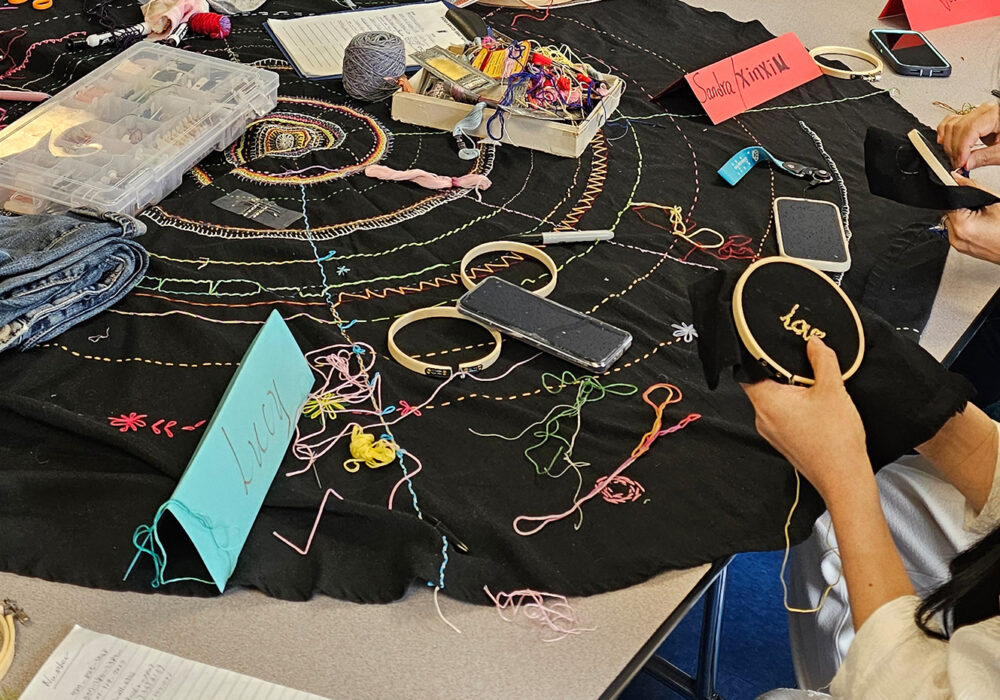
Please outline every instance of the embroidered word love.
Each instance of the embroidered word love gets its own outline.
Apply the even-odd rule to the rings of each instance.
[[[798,310],[800,305],[796,303],[789,312],[784,316],[778,318],[782,322],[785,329],[792,332],[807,341],[813,337],[822,338],[826,337],[826,333],[820,329],[812,326],[806,321],[802,319],[793,320],[795,314]]]

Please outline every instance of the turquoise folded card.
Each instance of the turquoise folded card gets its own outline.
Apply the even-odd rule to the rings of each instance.
[[[215,584],[221,593],[234,570],[238,557],[294,434],[296,422],[314,381],[313,373],[280,314],[273,310],[243,358],[173,494],[158,510],[152,525],[138,527],[132,540],[139,551],[128,572],[142,553],[150,554],[155,562],[154,587],[180,580],[197,580]],[[175,518],[195,547],[212,579],[163,578],[168,554],[160,540],[158,525],[165,511]]]

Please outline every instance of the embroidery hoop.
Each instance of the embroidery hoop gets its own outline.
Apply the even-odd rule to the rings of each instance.
[[[441,307],[426,307],[411,311],[397,318],[391,325],[388,332],[387,343],[391,355],[399,364],[413,372],[437,378],[447,378],[458,372],[474,373],[487,369],[497,360],[501,352],[502,338],[497,331],[475,320],[462,315],[451,305]],[[493,341],[493,346],[489,353],[478,359],[460,363],[455,367],[424,362],[409,355],[399,348],[395,341],[395,336],[402,328],[415,322],[432,318],[445,318],[462,320],[479,326],[488,332]]]
[[[823,273],[808,265],[789,258],[775,256],[760,259],[747,268],[736,283],[733,293],[732,304],[732,313],[739,337],[750,354],[778,380],[785,383],[810,386],[816,382],[813,378],[802,376],[788,369],[768,353],[749,325],[744,307],[744,291],[748,282],[755,272],[768,265],[778,264],[790,266],[797,273],[796,267],[807,271],[820,279],[832,290],[833,298],[839,298],[850,314],[857,332],[857,352],[849,366],[841,374],[845,381],[855,373],[862,362],[864,351],[864,333],[860,318],[853,304],[843,291]],[[789,298],[790,305],[797,302]],[[794,284],[784,288],[794,288]]]

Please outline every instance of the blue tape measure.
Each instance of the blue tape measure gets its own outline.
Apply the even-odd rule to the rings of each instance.
[[[751,146],[743,149],[732,156],[717,172],[729,185],[734,186],[755,166],[763,162],[773,163],[781,171],[798,178],[809,178],[811,185],[824,184],[834,181],[832,175],[826,170],[812,167],[790,161],[782,161],[771,154],[764,148],[760,146]]]
[[[772,155],[765,149],[759,146],[752,146],[743,149],[732,156],[718,171],[719,175],[731,186],[735,186],[753,167],[762,162],[772,162],[780,168],[784,167],[783,162]]]

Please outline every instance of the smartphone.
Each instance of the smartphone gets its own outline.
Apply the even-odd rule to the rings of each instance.
[[[776,233],[780,255],[801,261],[817,269],[832,272],[846,272],[851,266],[850,254],[839,208],[831,202],[789,197],[780,197],[775,199],[773,207]]]
[[[947,165],[942,162],[934,152],[931,146],[924,137],[917,129],[912,129],[907,135],[911,143],[930,169],[941,181],[944,185],[951,186],[958,186]]]
[[[460,298],[456,305],[460,313],[530,345],[595,373],[607,371],[633,342],[630,333],[575,310],[534,294],[516,285],[494,276],[486,279]]]
[[[893,30],[871,29],[869,39],[872,45],[890,67],[899,74],[926,77],[948,77],[951,73],[951,65],[920,32],[905,30]]]

